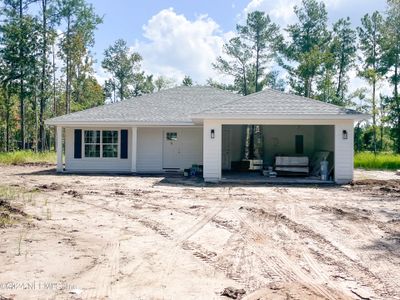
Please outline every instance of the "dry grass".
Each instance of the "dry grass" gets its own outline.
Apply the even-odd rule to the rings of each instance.
[[[46,152],[35,152],[27,150],[23,151],[6,152],[0,153],[0,164],[12,165],[33,164],[41,164],[39,163],[48,164],[54,164],[56,161],[56,153],[52,151]]]

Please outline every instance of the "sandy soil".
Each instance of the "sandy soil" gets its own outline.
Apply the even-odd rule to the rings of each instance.
[[[400,183],[393,174],[357,171],[354,185],[316,187],[256,185],[252,186],[206,185],[200,182],[158,177],[56,175],[52,168],[40,166],[0,166],[1,185],[20,191],[31,191],[7,202],[14,208],[15,222],[0,229],[0,299],[229,299],[220,294],[230,286],[231,297],[247,299],[400,299]],[[234,289],[244,289],[244,295]]]

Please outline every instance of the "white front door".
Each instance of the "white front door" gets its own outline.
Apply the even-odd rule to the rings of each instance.
[[[225,170],[230,170],[231,168],[231,130],[229,129],[223,129],[222,140],[222,169]]]
[[[164,130],[163,133],[163,169],[179,169],[180,153],[181,131],[174,129],[169,130]]]

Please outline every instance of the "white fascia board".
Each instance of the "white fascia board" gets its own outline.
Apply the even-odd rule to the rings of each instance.
[[[75,127],[77,126],[84,127],[130,127],[134,126],[141,127],[158,127],[163,126],[161,127],[172,126],[180,126],[184,127],[191,126],[195,126],[194,122],[118,122],[112,121],[108,122],[102,121],[103,122],[95,121],[54,121],[49,120],[44,123],[49,126]]]
[[[192,115],[192,120],[196,123],[203,119],[209,119],[230,120],[234,119],[239,120],[247,120],[251,119],[256,120],[314,120],[312,119],[319,120],[367,120],[372,116],[365,114],[357,114],[353,115],[349,114],[338,115],[330,114],[307,114],[297,115],[283,114],[279,115],[277,114],[257,114],[253,115],[237,114],[203,114]]]

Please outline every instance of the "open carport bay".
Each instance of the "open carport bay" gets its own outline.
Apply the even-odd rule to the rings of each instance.
[[[222,167],[224,180],[248,180],[278,182],[285,181],[281,178],[290,178],[286,182],[308,182],[314,183],[320,181],[320,164],[322,160],[328,160],[328,175],[327,180],[333,181],[334,175],[335,144],[334,125],[222,125]],[[268,167],[278,172],[279,180],[266,178],[261,176],[261,169],[268,169]],[[258,165],[254,167],[248,161],[249,158],[254,160]],[[301,178],[293,179],[296,175]],[[248,131],[254,131],[253,135]]]

